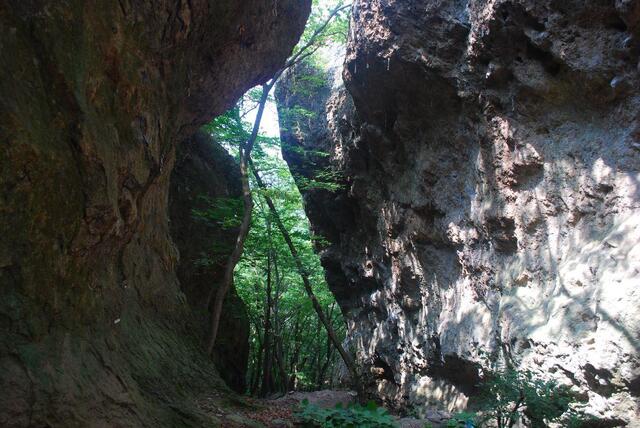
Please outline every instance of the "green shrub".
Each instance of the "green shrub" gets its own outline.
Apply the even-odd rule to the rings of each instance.
[[[552,381],[545,381],[535,378],[530,371],[518,371],[514,369],[508,369],[494,373],[491,378],[482,388],[480,399],[480,412],[482,416],[479,423],[491,421],[499,428],[512,427],[525,416],[529,422],[529,426],[536,428],[546,427],[549,422],[557,422],[568,411],[571,404],[576,402],[577,398],[568,387],[560,385]]]
[[[515,426],[519,421],[526,420],[528,426],[532,428],[540,428],[547,427],[550,422],[555,422],[571,428],[577,428],[585,426],[585,422],[593,420],[571,408],[578,400],[568,387],[560,385],[552,381],[544,381],[534,377],[531,372],[512,369],[504,369],[491,374],[488,381],[481,385],[477,409],[477,413],[456,413],[446,424],[446,428],[477,428],[486,427],[509,428]]]
[[[461,427],[468,428],[473,428],[480,427],[480,420],[479,416],[475,413],[467,412],[456,413],[451,419],[450,418],[447,422],[446,428],[457,428]]]
[[[398,425],[393,418],[385,409],[377,406],[372,400],[365,407],[357,404],[352,404],[345,408],[340,402],[333,408],[325,409],[309,403],[308,400],[303,400],[300,408],[296,413],[297,417],[305,427],[337,428],[396,428]]]

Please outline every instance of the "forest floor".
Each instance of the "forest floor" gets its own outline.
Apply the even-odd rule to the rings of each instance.
[[[325,408],[335,407],[339,402],[345,406],[355,401],[355,393],[351,391],[339,390],[322,390],[310,392],[293,392],[277,399],[262,399],[243,397],[234,397],[224,394],[214,393],[210,396],[201,398],[198,403],[198,407],[212,418],[218,426],[232,428],[288,428],[298,426],[294,414],[302,400],[306,399],[312,404]],[[448,413],[434,410],[427,413],[427,418],[421,419],[410,417],[396,418],[400,428],[422,428],[428,423],[434,427],[445,426],[446,422],[450,416]]]

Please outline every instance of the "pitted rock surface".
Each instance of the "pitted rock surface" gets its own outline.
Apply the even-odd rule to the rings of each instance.
[[[326,85],[311,96],[296,90],[296,73],[289,74],[277,93],[283,124],[284,155],[294,174],[308,178],[328,169],[339,175],[341,188],[335,191],[303,187],[305,207],[315,231],[330,242],[320,248],[327,279],[349,323],[349,337],[373,394],[381,394],[390,405],[406,409],[440,405],[451,411],[469,406],[485,373],[507,361],[568,386],[587,400],[587,411],[610,425],[638,426],[640,363],[640,108],[640,3],[632,1],[609,2],[501,0],[493,1],[363,0],[355,2],[343,73],[344,88],[327,72]],[[318,124],[283,114],[297,105],[316,113]]]

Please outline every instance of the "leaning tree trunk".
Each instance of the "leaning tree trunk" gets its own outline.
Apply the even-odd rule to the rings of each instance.
[[[300,257],[293,243],[290,235],[283,223],[275,206],[272,200],[265,191],[263,195],[273,216],[274,220],[286,243],[294,260],[297,270],[303,281],[304,288],[320,321],[326,330],[333,344],[338,351],[350,374],[354,386],[360,399],[364,399],[364,391],[361,384],[359,375],[354,361],[350,354],[345,350],[338,338],[333,328],[327,319],[321,306],[314,293],[309,279],[309,275],[303,265]],[[256,181],[258,185],[262,190],[266,190],[266,186],[250,158],[249,163]]]
[[[248,234],[250,226],[253,207],[253,202],[249,180],[248,163],[252,149],[257,138],[261,121],[272,85],[267,85],[263,87],[262,95],[260,99],[252,132],[245,144],[241,145],[239,152],[240,156],[240,170],[242,187],[243,209],[243,216],[236,241],[233,250],[228,259],[225,269],[223,280],[215,293],[215,298],[211,313],[211,326],[207,349],[208,354],[212,353],[217,337],[222,310],[224,299],[233,281],[233,272],[242,254],[244,247],[244,243]],[[207,305],[210,305],[214,294],[214,288],[212,288],[207,299]]]
[[[317,385],[318,389],[322,389],[324,379],[326,375],[327,370],[331,361],[332,351],[332,343],[329,337],[327,337],[326,348],[325,360],[320,369],[317,380]],[[333,312],[334,307],[333,303],[330,309],[328,315],[329,322],[331,322]]]
[[[243,217],[234,249],[228,260],[226,265],[222,283],[217,289],[211,315],[211,326],[209,339],[207,347],[208,354],[212,353],[217,337],[224,299],[233,282],[233,271],[239,260],[242,254],[244,243],[250,227],[251,219],[251,214],[253,207],[253,203],[247,175],[246,155],[241,148],[240,163],[240,168],[242,184],[243,200]],[[213,294],[213,288],[209,295],[207,304],[210,304]]]
[[[249,183],[248,166],[252,149],[257,139],[262,118],[269,94],[274,85],[285,70],[294,66],[309,57],[320,48],[321,44],[317,43],[327,28],[330,22],[343,11],[351,7],[350,5],[343,5],[339,3],[329,14],[325,20],[314,32],[304,45],[288,59],[284,66],[276,72],[272,78],[262,86],[262,92],[251,135],[244,145],[240,149],[240,169],[243,192],[243,201],[244,211],[238,237],[235,245],[226,265],[222,283],[215,294],[215,300],[211,312],[211,329],[207,347],[208,354],[212,353],[217,336],[224,298],[231,286],[233,279],[233,272],[242,254],[246,237],[250,227],[253,204]],[[214,293],[213,287],[207,299],[207,307],[211,304]]]

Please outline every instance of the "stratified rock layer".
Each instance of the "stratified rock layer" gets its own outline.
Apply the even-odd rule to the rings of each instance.
[[[222,386],[210,360],[201,352],[200,333],[176,278],[177,251],[168,235],[167,199],[175,145],[193,134],[198,127],[226,109],[248,88],[269,78],[285,59],[302,32],[311,1],[290,0],[266,1],[63,1],[5,1],[0,8],[0,237],[0,426],[190,426],[208,424],[196,410],[192,398],[205,390]]]
[[[295,73],[279,88],[278,99],[283,113],[298,105],[314,112],[325,126],[291,115],[283,128],[284,154],[294,174],[310,177],[329,167],[341,174],[342,190],[304,189],[307,213],[316,231],[331,242],[321,251],[327,279],[349,322],[349,337],[374,391],[396,406],[444,405],[450,409],[466,407],[484,373],[506,359],[541,376],[570,386],[588,400],[588,411],[612,424],[636,424],[640,416],[640,281],[640,96],[639,92],[640,3],[632,1],[449,1],[365,0],[355,1],[344,70],[345,89],[324,87],[311,97],[296,89]]]

